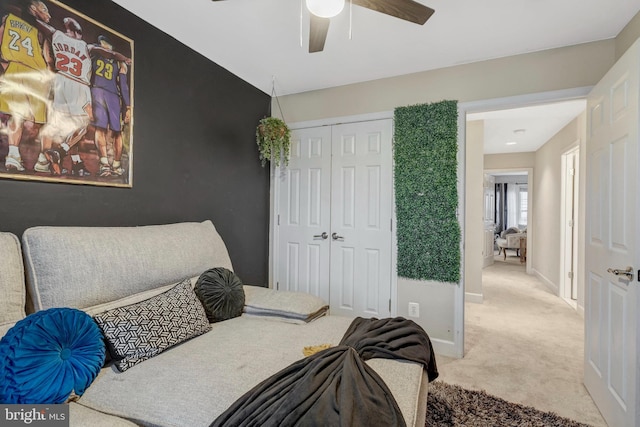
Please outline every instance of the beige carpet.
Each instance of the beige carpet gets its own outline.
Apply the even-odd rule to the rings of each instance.
[[[526,274],[524,266],[512,251],[507,253],[507,263],[501,257],[496,257],[496,262],[483,270],[484,304],[465,303],[465,357],[461,359],[438,357],[439,379],[445,382],[476,390],[482,390],[509,401],[535,407],[543,411],[552,411],[561,416],[594,426],[607,426],[582,383],[583,371],[583,319],[565,302],[551,293],[536,277]]]

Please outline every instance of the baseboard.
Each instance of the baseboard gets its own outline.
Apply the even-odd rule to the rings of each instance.
[[[436,355],[440,355],[444,356],[458,359],[462,358],[462,355],[458,354],[455,347],[454,342],[435,338],[431,338],[430,340],[434,351]]]
[[[465,292],[465,302],[469,302],[473,303],[482,304],[483,302],[483,294],[479,293],[477,293]]]
[[[548,287],[554,294],[555,295],[559,295],[559,285],[558,285],[554,283],[541,273],[537,270],[534,268],[532,268],[532,271],[535,276],[542,281],[544,285]]]

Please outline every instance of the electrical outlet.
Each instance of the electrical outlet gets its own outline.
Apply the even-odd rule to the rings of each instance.
[[[411,302],[408,305],[408,316],[416,318],[420,317],[419,312],[419,303]]]

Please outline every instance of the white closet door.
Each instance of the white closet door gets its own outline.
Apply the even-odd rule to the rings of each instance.
[[[392,239],[391,224],[393,200],[392,195],[392,166],[391,162],[392,120],[375,121],[332,126],[331,246],[331,262],[330,297],[331,313],[350,316],[383,317],[390,315],[391,280],[391,249]]]
[[[293,131],[289,166],[277,174],[278,211],[277,256],[277,289],[310,293],[329,301],[329,292],[330,210],[331,127],[320,127]]]
[[[392,119],[293,130],[290,165],[276,175],[276,184],[278,225],[276,234],[276,288],[282,290],[301,291],[317,295],[329,302],[332,314],[368,317],[386,317],[390,315],[392,234],[391,223],[393,205],[392,188]]]

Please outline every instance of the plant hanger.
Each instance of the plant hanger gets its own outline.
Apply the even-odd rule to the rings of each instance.
[[[290,131],[284,120],[284,116],[277,96],[275,92],[275,78],[272,78],[272,90],[271,97],[275,99],[282,119],[272,116],[261,119],[256,130],[256,140],[259,150],[259,156],[263,168],[268,160],[276,167],[282,165],[287,166],[289,161],[290,149]]]

